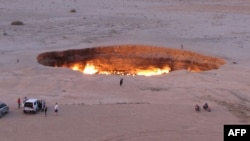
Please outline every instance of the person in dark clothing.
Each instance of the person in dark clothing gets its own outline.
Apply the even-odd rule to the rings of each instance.
[[[122,86],[123,82],[123,78],[121,78],[120,81],[120,86]]]
[[[42,109],[42,105],[41,101],[38,101],[38,107],[40,111]]]
[[[206,111],[208,108],[208,104],[206,102],[203,106],[203,107]]]
[[[45,118],[47,115],[47,107],[46,105],[44,109],[45,114]]]
[[[206,111],[210,112],[211,110],[207,103],[206,102],[203,106],[203,107]]]

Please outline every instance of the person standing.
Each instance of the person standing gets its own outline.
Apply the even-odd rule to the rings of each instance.
[[[17,100],[18,105],[18,109],[22,108],[21,107],[21,99],[19,97]]]
[[[45,115],[46,118],[47,116],[47,107],[46,105],[44,109]]]
[[[58,112],[59,108],[57,103],[56,102],[54,109],[56,115],[58,115]]]
[[[120,81],[120,86],[122,86],[123,82],[123,78],[121,78]]]

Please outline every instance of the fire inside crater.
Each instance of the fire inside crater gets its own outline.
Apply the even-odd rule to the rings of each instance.
[[[203,55],[193,52],[184,50],[180,50],[162,47],[139,45],[119,45],[115,46],[108,46],[91,48],[77,49],[68,50],[62,51],[58,51],[48,52],[42,53],[37,56],[38,63],[46,66],[57,67],[63,67],[82,72],[85,74],[101,74],[132,75],[142,75],[147,76],[158,75],[166,73],[177,70],[188,70],[193,72],[208,71],[206,70],[218,69],[221,65],[226,64],[224,60],[220,58]]]

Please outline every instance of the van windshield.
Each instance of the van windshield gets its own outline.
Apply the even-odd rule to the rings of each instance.
[[[33,103],[26,102],[24,105],[24,107],[28,107],[33,108]]]

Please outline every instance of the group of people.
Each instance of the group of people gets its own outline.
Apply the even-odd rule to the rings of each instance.
[[[45,114],[45,118],[47,116],[47,112],[48,108],[46,105],[44,100],[41,100],[40,104],[39,105],[39,109],[40,107],[43,113],[43,110]],[[59,107],[57,103],[56,103],[54,107],[54,111],[56,115],[58,115]],[[21,98],[19,98],[17,99],[18,109],[21,109]],[[29,98],[25,97],[24,96],[23,103],[24,105],[25,101]]]
[[[207,103],[206,102],[203,106],[203,109],[206,111],[211,112],[211,110]],[[195,105],[195,111],[199,112],[200,110],[200,109],[199,105]]]

